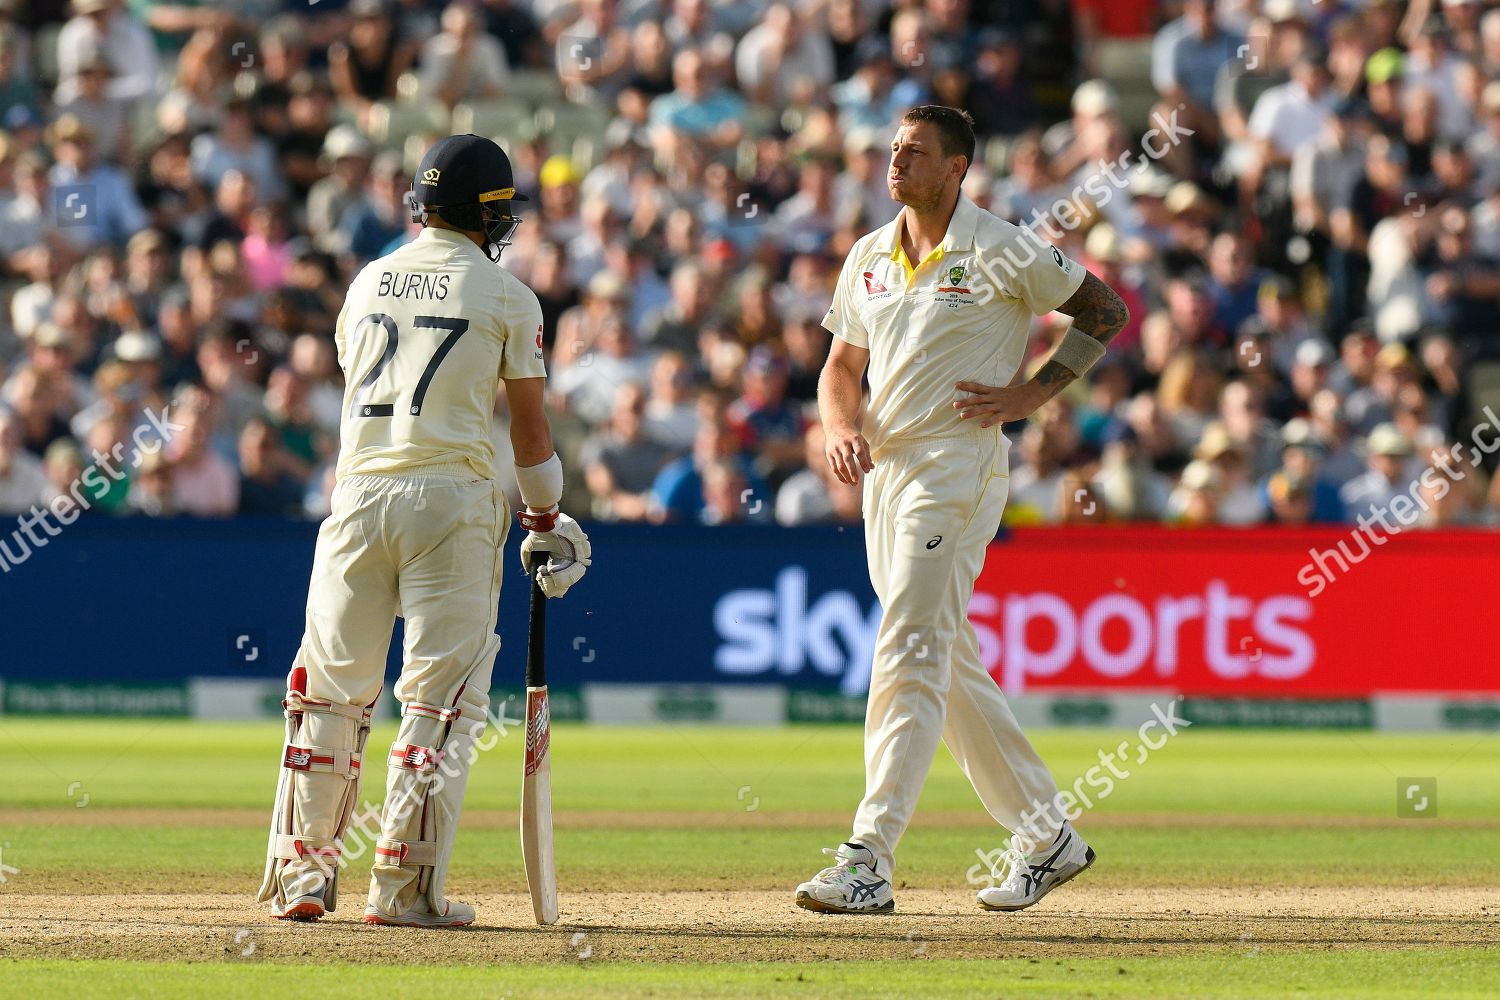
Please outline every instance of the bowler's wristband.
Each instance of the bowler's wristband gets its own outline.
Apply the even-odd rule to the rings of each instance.
[[[1050,359],[1061,365],[1080,377],[1090,370],[1105,354],[1106,348],[1104,343],[1070,326]]]

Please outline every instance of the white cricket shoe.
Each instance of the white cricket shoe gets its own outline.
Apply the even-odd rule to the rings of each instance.
[[[837,850],[824,848],[823,853],[836,856],[836,864],[821,871],[810,880],[798,886],[795,898],[796,905],[807,910],[823,913],[889,913],[895,909],[892,890],[889,881],[877,874],[877,860],[871,851],[856,844],[844,843]]]
[[[1066,822],[1052,842],[1028,855],[1013,846],[1001,858],[1010,867],[1002,884],[981,889],[977,895],[979,905],[986,910],[1015,911],[1032,906],[1053,889],[1071,879],[1092,865],[1097,855]]]
[[[399,915],[385,914],[373,904],[367,904],[364,916],[365,923],[375,925],[424,928],[446,928],[466,926],[474,922],[476,915],[475,909],[465,904],[444,899],[443,913],[434,912],[425,897],[421,897],[415,906]]]
[[[302,922],[316,922],[325,915],[325,905],[324,894],[326,889],[326,885],[313,891],[288,899],[284,905],[273,900],[270,913],[274,918]]]

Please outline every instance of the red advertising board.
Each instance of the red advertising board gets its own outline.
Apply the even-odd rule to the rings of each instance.
[[[1094,688],[1170,690],[1189,695],[1344,697],[1391,693],[1500,691],[1500,638],[1492,624],[1500,615],[1500,533],[1408,531],[1376,543],[1347,531],[1262,529],[1177,531],[1169,528],[1019,529],[992,545],[970,608],[985,664],[1006,691]]]

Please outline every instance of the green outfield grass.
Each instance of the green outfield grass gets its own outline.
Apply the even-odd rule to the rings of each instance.
[[[935,960],[903,964],[851,961],[823,963],[598,966],[574,968],[562,983],[554,967],[510,965],[492,969],[456,968],[417,971],[396,966],[361,967],[359,983],[364,995],[395,997],[437,996],[482,997],[746,997],[787,996],[823,1000],[920,997],[1151,998],[1367,998],[1371,1000],[1419,996],[1480,999],[1494,997],[1495,949],[1376,953],[1293,953],[1272,957],[1201,955],[1166,962],[1126,958],[1102,960]],[[219,1000],[259,1000],[272,995],[345,995],[351,979],[348,968],[162,963],[154,967],[151,996],[165,998],[213,996]],[[84,995],[101,1000],[124,1000],[142,995],[139,964],[121,962],[37,962],[9,966],[0,959],[0,977],[20,995]]]
[[[1102,887],[1500,887],[1500,739],[1493,735],[1208,730],[1194,727],[1139,761],[1134,751],[1122,767],[1132,772],[1078,822],[1107,863],[1088,877]],[[788,889],[823,862],[817,850],[843,839],[862,784],[859,727],[618,729],[559,724],[552,741],[559,877],[566,890]],[[6,893],[251,892],[259,876],[281,737],[276,723],[0,719],[8,775],[0,789],[0,858],[16,872],[0,887],[0,905]],[[427,969],[423,990],[443,982],[463,996],[690,995],[891,996],[1482,996],[1500,972],[1494,948],[1365,950],[1219,948],[1183,954],[1066,961],[882,961],[875,972],[854,960],[813,964],[721,961],[710,965],[639,962],[544,963]],[[279,985],[317,991],[317,981],[278,961],[258,964],[184,963],[7,961],[0,936],[0,979],[8,995],[61,996],[86,977],[90,997],[140,996],[140,975],[149,974],[153,996],[264,996]],[[952,760],[940,749],[914,825],[902,847],[898,886],[961,890],[977,851],[1000,847],[1004,834],[988,820]],[[467,798],[472,822],[461,831],[449,885],[458,893],[524,891],[515,823],[520,771],[519,729],[513,727],[477,764]],[[1134,731],[1052,730],[1034,737],[1060,783],[1068,785]],[[1396,819],[1397,777],[1436,777],[1438,819]],[[378,995],[413,995],[411,967],[361,967]],[[374,731],[369,759],[380,761],[395,732],[389,724]],[[380,801],[382,768],[373,767],[362,796]]]

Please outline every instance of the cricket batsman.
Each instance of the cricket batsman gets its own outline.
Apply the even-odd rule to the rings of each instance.
[[[817,393],[831,469],[846,484],[862,484],[869,575],[884,612],[875,647],[864,736],[866,785],[849,840],[832,853],[837,862],[797,888],[796,905],[819,912],[863,913],[893,911],[894,852],[910,820],[940,739],[945,742],[993,818],[1013,833],[1008,877],[978,894],[982,908],[1022,910],[1093,863],[1095,853],[1052,807],[1058,788],[983,666],[967,609],[989,543],[997,532],[1008,491],[1008,445],[1000,424],[1025,418],[1096,363],[1129,316],[1117,293],[1036,235],[980,209],[959,191],[975,150],[973,121],[964,110],[923,105],[905,114],[892,144],[887,189],[903,207],[892,222],[858,241],[847,257],[824,325],[835,336]],[[1031,317],[1057,310],[1075,321],[1048,361],[1029,381],[1011,386],[1023,359]],[[868,373],[869,399],[861,420],[862,378]]]
[[[523,567],[534,553],[546,553],[537,581],[548,597],[562,597],[590,565],[590,543],[575,521],[558,510],[564,479],[543,405],[542,315],[536,294],[496,264],[519,224],[511,163],[498,145],[485,137],[462,135],[440,139],[426,152],[412,186],[412,216],[425,227],[413,241],[363,268],[351,285],[334,334],[346,385],[332,512],[320,528],[311,576],[303,641],[287,680],[285,741],[260,898],[281,919],[315,921],[336,907],[343,841],[356,805],[372,712],[380,689],[396,616],[405,618],[404,661],[395,695],[402,708],[398,734],[388,756],[387,787],[365,916],[366,923],[416,927],[453,927],[472,923],[474,908],[445,898],[444,887],[475,742],[485,727],[493,662],[501,643],[495,631],[509,508],[495,478],[491,423],[500,379],[505,383],[526,537],[521,547]]]

